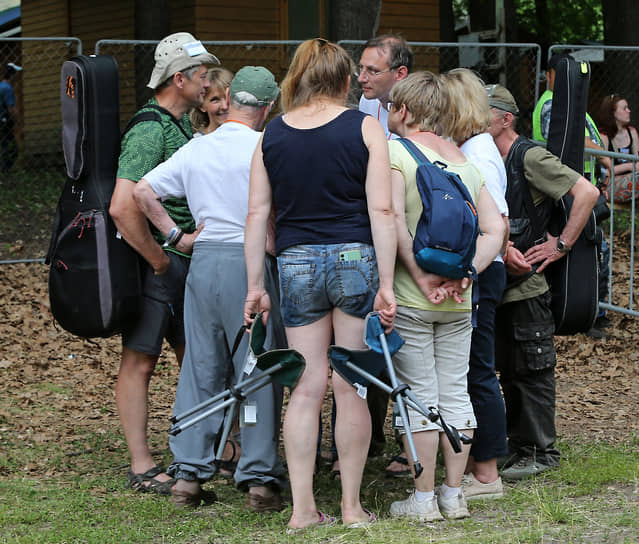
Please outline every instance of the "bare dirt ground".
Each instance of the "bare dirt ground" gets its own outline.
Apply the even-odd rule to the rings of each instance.
[[[121,436],[113,392],[118,369],[120,344],[118,337],[93,341],[76,338],[63,330],[54,322],[49,309],[46,266],[39,264],[0,264],[0,433],[9,433],[12,439],[35,444],[55,444],[63,454],[72,455],[82,452],[82,439],[91,432]],[[639,434],[639,351],[636,346],[639,335],[639,319],[609,312],[612,322],[608,339],[594,340],[584,335],[556,338],[558,356],[557,379],[557,424],[561,437],[613,442],[626,441]],[[151,384],[151,404],[150,435],[159,437],[166,436],[177,377],[177,368],[172,357],[162,356]],[[53,476],[45,472],[46,460],[32,462],[23,469],[32,476]],[[116,448],[123,446],[123,437],[106,446]]]

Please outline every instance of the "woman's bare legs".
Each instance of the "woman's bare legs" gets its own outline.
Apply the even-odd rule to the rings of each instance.
[[[355,389],[334,371],[332,375],[332,382],[337,408],[335,431],[335,439],[338,452],[342,491],[341,509],[343,524],[349,524],[368,519],[368,515],[364,512],[360,503],[360,486],[371,437],[371,420],[366,400],[359,397]],[[335,337],[335,344],[350,349],[365,349],[363,341],[364,320],[350,316],[335,308],[333,312],[333,326]]]
[[[292,392],[284,419],[283,430],[284,442],[293,502],[293,512],[288,524],[290,528],[302,528],[318,522],[318,515],[313,493],[313,475],[317,445],[318,427],[318,418],[325,395],[328,377],[328,366],[327,349],[330,344],[332,332],[331,314],[329,313],[314,323],[298,327],[287,327],[286,331],[289,347],[300,352],[306,360],[306,367],[298,383]]]

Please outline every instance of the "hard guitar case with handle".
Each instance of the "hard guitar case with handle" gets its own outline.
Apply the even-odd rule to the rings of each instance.
[[[553,311],[556,329],[555,334],[566,335],[589,331],[598,315],[598,264],[595,214],[591,212],[589,220],[569,253],[548,267],[546,275],[551,286]],[[547,148],[569,167],[583,174],[585,139],[585,117],[587,105],[590,70],[588,63],[568,58],[561,60],[556,70]],[[566,195],[557,203],[549,231],[554,235],[560,234],[568,219],[572,203],[572,197]]]
[[[121,238],[108,212],[115,181],[120,148],[118,67],[112,56],[77,56],[63,63],[61,74],[61,94],[63,125],[63,148],[68,178],[58,204],[51,242],[46,261],[49,266],[49,294],[52,314],[65,330],[82,337],[107,337],[119,332],[138,316],[140,296],[139,255]]]

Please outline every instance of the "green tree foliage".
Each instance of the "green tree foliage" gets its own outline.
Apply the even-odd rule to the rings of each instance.
[[[551,43],[580,43],[584,41],[603,41],[604,35],[602,0],[510,0],[505,2],[507,10],[514,6],[517,28],[514,33],[508,33],[523,41]],[[451,0],[454,14],[458,21],[463,19],[471,13],[471,3],[481,3],[480,9],[485,11],[487,3],[494,9],[494,2],[487,2],[479,0]],[[477,27],[477,22],[471,22],[471,27]],[[473,30],[486,30],[482,28],[473,28]]]
[[[514,0],[517,17],[517,22],[520,30],[533,36],[536,34],[548,37],[551,43],[580,43],[587,40],[603,41],[603,16],[601,0],[582,0],[576,1],[554,0]],[[548,16],[539,17],[545,10]]]

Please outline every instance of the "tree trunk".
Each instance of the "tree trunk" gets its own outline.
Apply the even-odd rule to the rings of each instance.
[[[604,24],[604,45],[613,45],[634,46],[639,45],[639,34],[636,30],[639,26],[639,2],[635,0],[602,0],[602,4]],[[633,112],[631,123],[637,123],[638,117],[635,113],[639,105],[639,89],[636,84],[634,64],[625,51],[608,51],[606,55],[602,68],[601,80],[607,84],[602,90],[605,94],[616,93],[626,98]]]
[[[455,29],[455,20],[451,0],[439,0],[439,11],[440,33],[440,42],[456,42],[457,40]]]
[[[639,26],[639,2],[636,0],[602,0],[603,15],[604,21],[604,43],[607,45],[639,45],[639,33],[636,31]]]
[[[171,0],[155,0],[151,2],[143,0],[136,0],[134,13],[135,35],[135,40],[159,40],[166,36],[170,33],[171,13]],[[139,109],[152,95],[152,91],[146,87],[148,81],[154,65],[153,54],[149,55],[149,45],[135,45],[135,60],[136,74],[141,74],[136,79],[136,104]]]
[[[381,10],[382,0],[330,0],[329,25],[329,37],[332,41],[347,40],[368,40],[376,35],[379,25],[379,19]]]

